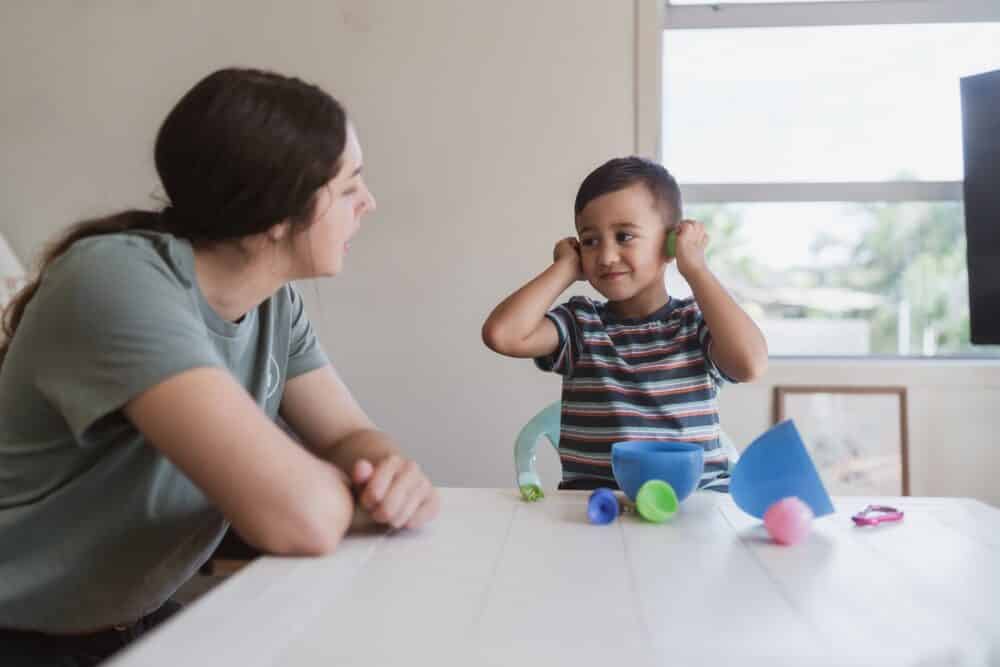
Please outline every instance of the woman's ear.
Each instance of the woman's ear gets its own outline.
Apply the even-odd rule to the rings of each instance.
[[[280,223],[274,225],[268,229],[266,233],[269,240],[275,243],[282,241],[287,237],[290,227],[290,222],[286,220]]]

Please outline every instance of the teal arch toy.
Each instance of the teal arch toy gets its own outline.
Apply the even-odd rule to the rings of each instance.
[[[532,418],[520,431],[515,442],[515,465],[521,498],[529,502],[540,500],[545,496],[535,466],[537,441],[544,436],[558,453],[561,419],[561,401],[556,401],[545,408]]]

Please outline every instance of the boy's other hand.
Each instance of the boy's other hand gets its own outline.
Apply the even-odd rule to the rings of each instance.
[[[709,241],[709,237],[702,224],[693,220],[683,220],[676,226],[676,255],[677,267],[682,276],[686,278],[692,274],[707,268],[705,256],[705,249]]]
[[[375,521],[390,525],[395,528],[419,528],[438,515],[440,507],[440,498],[438,492],[420,468],[414,461],[393,455],[389,456],[374,464],[366,459],[360,459],[355,462],[352,472],[352,481],[358,490],[358,501],[362,508],[368,512]]]
[[[573,237],[565,237],[556,243],[553,253],[554,263],[564,262],[572,264],[575,270],[575,280],[585,280],[583,272],[579,241]]]

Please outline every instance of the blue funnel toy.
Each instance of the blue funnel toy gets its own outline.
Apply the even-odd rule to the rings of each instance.
[[[783,498],[792,496],[797,497],[809,506],[816,518],[835,512],[833,505],[816,469],[792,420],[786,420],[770,429],[751,443],[741,455],[731,474],[730,493],[735,503],[746,513],[760,519],[772,504]]]

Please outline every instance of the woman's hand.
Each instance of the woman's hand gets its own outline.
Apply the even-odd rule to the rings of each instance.
[[[390,525],[395,528],[419,528],[438,515],[440,508],[440,495],[416,462],[392,454],[374,464],[366,459],[358,459],[354,464],[351,477],[353,483],[358,490],[358,503],[376,522]]]
[[[687,279],[693,274],[707,268],[705,256],[705,249],[709,241],[709,237],[702,224],[692,220],[683,220],[676,226],[676,241],[675,245],[677,266],[679,272]]]

